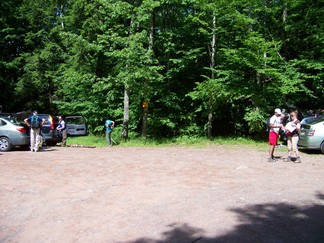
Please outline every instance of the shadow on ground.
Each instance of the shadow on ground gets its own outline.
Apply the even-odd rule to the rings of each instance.
[[[307,154],[309,154],[314,155],[312,154],[322,155],[321,151],[319,150],[310,150],[304,149],[301,147],[298,148],[299,152],[301,152]]]
[[[243,208],[234,208],[229,210],[236,213],[240,223],[226,234],[211,238],[205,237],[203,229],[193,227],[188,224],[178,225],[168,225],[171,229],[163,234],[162,239],[153,239],[145,238],[137,239],[128,243],[197,243],[221,243],[238,242],[243,243],[247,242],[278,243],[302,243],[306,242],[313,243],[324,243],[324,204],[315,204],[307,206],[297,206],[292,204],[280,203],[278,204],[267,204],[247,206]],[[321,200],[324,200],[324,194],[317,193],[316,197]]]

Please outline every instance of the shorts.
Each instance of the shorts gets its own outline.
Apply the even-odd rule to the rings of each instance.
[[[271,131],[269,133],[269,145],[271,145],[276,146],[277,144],[278,139],[279,135],[278,133]]]

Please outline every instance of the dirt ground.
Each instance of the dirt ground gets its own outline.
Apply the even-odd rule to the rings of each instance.
[[[17,150],[0,154],[0,242],[92,242],[151,243],[174,242],[178,243],[197,242],[270,242],[324,242],[324,155],[313,153],[301,153],[302,163],[285,162],[281,160],[275,163],[266,162],[267,150],[250,147],[217,145],[203,148],[171,147],[159,148],[132,148],[116,147],[98,148],[50,147],[41,152],[35,153]],[[277,156],[286,156],[285,148],[276,150]]]

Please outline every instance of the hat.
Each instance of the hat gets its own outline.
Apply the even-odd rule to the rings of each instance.
[[[276,113],[280,115],[282,114],[280,109],[278,108],[276,108],[275,110],[275,114]]]

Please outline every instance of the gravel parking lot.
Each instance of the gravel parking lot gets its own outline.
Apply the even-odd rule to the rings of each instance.
[[[121,242],[126,243],[199,242],[324,242],[324,156],[316,153],[301,153],[302,163],[285,162],[281,160],[275,163],[266,162],[267,150],[253,147],[216,145],[202,148],[174,147],[154,148],[126,148],[122,147],[98,148],[50,147],[41,152],[35,153],[17,150],[0,154],[0,242]],[[286,156],[286,149],[276,149],[277,156]]]

